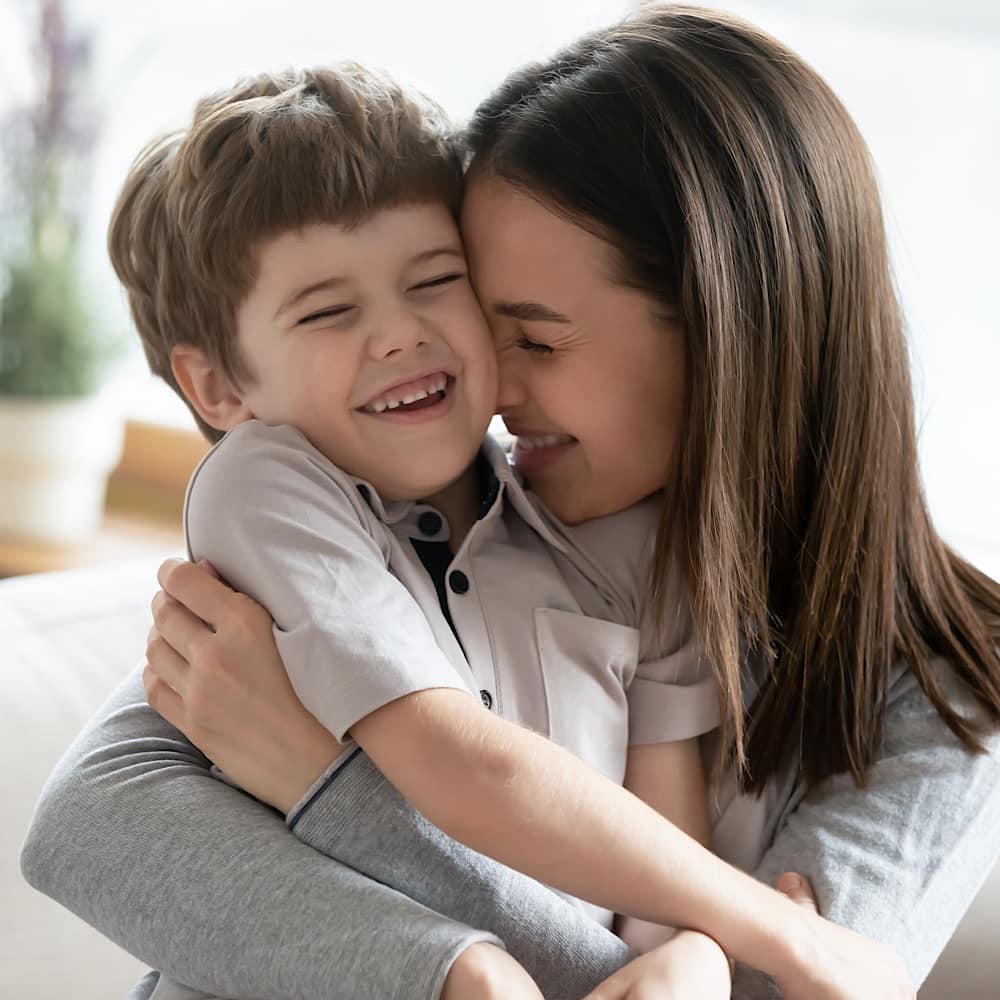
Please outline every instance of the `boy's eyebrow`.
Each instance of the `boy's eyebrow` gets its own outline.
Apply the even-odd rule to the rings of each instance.
[[[295,290],[287,296],[279,306],[273,317],[276,319],[302,299],[316,291],[331,289],[346,283],[346,279],[334,276]]]
[[[278,308],[274,316],[275,320],[302,299],[314,292],[333,288],[346,283],[346,279],[341,277],[333,276],[295,290],[290,293]],[[424,251],[416,255],[407,262],[407,266],[424,262],[438,256],[444,255],[453,256],[465,262],[465,255],[461,248],[453,246],[443,246]]]
[[[496,314],[524,321],[554,322],[567,324],[572,322],[567,316],[540,303],[527,301],[501,301],[494,304],[493,310]]]
[[[453,245],[442,246],[419,253],[409,260],[409,264],[421,263],[438,256],[443,255],[455,256],[464,262],[465,258],[465,254],[461,248]]]

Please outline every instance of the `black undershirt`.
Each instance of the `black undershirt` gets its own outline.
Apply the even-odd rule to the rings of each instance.
[[[457,641],[465,653],[464,647],[453,621],[448,604],[447,587],[448,572],[454,557],[448,542],[411,538],[411,542],[422,564],[433,582],[441,609]],[[480,499],[480,505],[476,519],[482,519],[490,509],[495,501],[499,488],[499,482],[485,456],[480,452],[477,456],[475,465],[476,473],[477,493]]]

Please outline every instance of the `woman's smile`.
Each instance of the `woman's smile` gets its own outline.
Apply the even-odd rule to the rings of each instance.
[[[648,294],[615,280],[611,245],[504,181],[488,176],[474,178],[467,186],[461,223],[474,284],[492,330],[498,358],[498,411],[509,431],[518,438],[513,460],[546,508],[569,525],[617,512],[662,489],[670,478],[681,429],[685,384],[684,336],[680,322],[663,318],[663,310]]]
[[[571,435],[522,429],[517,429],[515,424],[506,423],[508,431],[516,437],[513,455],[515,467],[529,480],[539,477],[551,466],[573,450],[578,443]]]

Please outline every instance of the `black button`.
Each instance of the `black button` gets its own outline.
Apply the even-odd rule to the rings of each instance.
[[[455,570],[450,573],[448,578],[450,587],[454,593],[461,595],[466,593],[469,589],[470,584],[467,576],[461,570]]]
[[[421,514],[418,519],[418,528],[422,534],[429,536],[437,535],[441,531],[443,524],[442,518],[435,512],[428,511]]]
[[[477,519],[483,519],[489,512],[496,500],[500,487],[499,480],[492,473],[491,469],[491,477],[488,488],[481,502],[479,511],[477,515]]]
[[[493,701],[491,694],[486,690],[484,689],[480,691],[481,701],[487,709],[492,709]]]

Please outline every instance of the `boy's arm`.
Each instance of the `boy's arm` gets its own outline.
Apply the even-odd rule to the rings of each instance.
[[[378,768],[418,811],[451,837],[496,860],[577,897],[657,923],[682,925],[710,934],[730,954],[763,969],[781,969],[798,976],[803,926],[793,904],[709,853],[634,796],[547,739],[498,718],[464,694],[447,690],[428,690],[400,699],[354,725],[354,736]]]
[[[790,804],[795,806],[754,874],[770,885],[782,871],[796,871],[810,878],[823,916],[890,945],[904,961],[915,983],[923,982],[983,882],[997,862],[1000,845],[1000,732],[992,734],[987,755],[969,755],[947,728],[910,671],[896,670],[890,694],[884,741],[865,788],[856,788],[848,776],[837,776],[806,796],[800,788]],[[974,701],[946,667],[941,667],[941,685],[953,704],[967,714],[978,714]],[[741,996],[769,996],[745,971],[740,969]]]
[[[669,576],[664,619],[659,629],[639,616],[643,648],[659,655],[647,655],[639,665],[628,692],[630,719],[629,745],[625,787],[701,844],[710,849],[711,835],[707,785],[698,737],[718,725],[719,712],[716,682],[694,638],[691,615],[675,571]],[[616,926],[622,939],[635,949],[645,953],[672,937],[674,928],[619,915]]]
[[[177,980],[225,997],[277,1000],[353,1000],[365,997],[425,998],[438,996],[451,961],[472,942],[498,939],[433,913],[404,896],[320,855],[297,840],[274,811],[210,776],[208,761],[147,705],[138,670],[120,685],[62,758],[43,791],[20,857],[26,880],[136,956]]]
[[[711,833],[706,784],[700,749],[696,738],[676,742],[641,745],[634,745],[629,748],[625,787],[705,847],[710,847]],[[674,928],[626,917],[619,916],[616,921],[617,934],[634,950],[645,953],[670,939],[675,932]]]

